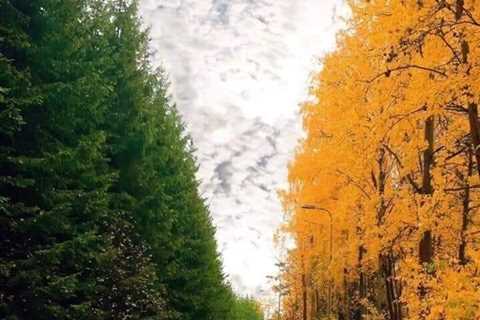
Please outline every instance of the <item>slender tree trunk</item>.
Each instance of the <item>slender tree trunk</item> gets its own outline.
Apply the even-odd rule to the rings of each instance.
[[[400,298],[400,294],[398,281],[396,280],[395,269],[395,263],[391,255],[382,255],[382,265],[384,273],[387,297],[387,301],[389,314],[391,320],[401,320],[402,318]]]
[[[386,174],[384,168],[385,150],[382,148],[380,148],[378,154],[377,160],[378,170],[378,176],[375,180],[375,185],[380,198],[380,202],[377,209],[377,225],[380,227],[383,223],[386,212],[385,195],[384,196],[386,181]],[[385,284],[385,288],[388,312],[391,320],[395,320],[395,315],[393,305],[394,298],[393,297],[393,287],[394,283],[392,281],[390,264],[388,258],[388,253],[384,253],[380,255],[381,268],[383,269],[382,274],[384,278]]]
[[[317,303],[316,296],[316,290],[311,289],[310,298],[311,303],[310,304],[310,310],[311,318],[314,319],[316,318],[317,314],[317,308],[316,301]]]
[[[465,266],[467,262],[466,253],[466,247],[467,243],[466,238],[466,233],[468,226],[469,221],[470,201],[470,194],[469,179],[473,174],[473,157],[471,147],[467,152],[467,160],[468,164],[467,171],[467,175],[465,185],[465,190],[463,193],[463,200],[462,205],[463,203],[462,219],[461,238],[458,255],[460,264]],[[463,177],[459,177],[464,181]]]
[[[344,296],[344,300],[345,298],[343,309],[344,315],[344,319],[346,320],[350,320],[350,303],[349,284],[347,278],[347,269],[344,268],[343,274],[344,276],[343,283],[344,281],[344,291],[345,289]]]
[[[367,296],[367,286],[366,277],[362,269],[363,261],[363,257],[366,252],[366,250],[363,245],[359,247],[359,254],[358,263],[360,271],[359,280],[359,297],[360,301],[364,300]],[[358,313],[360,317],[361,320],[364,314],[365,316],[366,311],[365,307],[363,305],[359,305],[358,308]]]
[[[303,320],[308,320],[308,316],[307,295],[306,279],[306,275],[302,273],[303,296]]]
[[[383,273],[385,284],[387,303],[388,312],[391,320],[395,320],[395,313],[393,303],[394,300],[393,295],[392,277],[390,267],[387,256],[382,254],[381,258]]]
[[[477,165],[477,170],[480,177],[480,133],[478,121],[478,109],[477,104],[471,103],[468,107],[468,113],[470,128],[471,142],[473,147],[473,151]]]
[[[399,281],[397,280],[395,266],[395,262],[393,256],[389,256],[389,262],[390,268],[389,266],[391,276],[392,288],[393,307],[394,315],[393,319],[396,320],[401,320],[402,318],[402,306],[400,301],[401,291],[401,286]]]
[[[433,190],[431,178],[431,169],[433,165],[434,140],[434,117],[432,116],[426,120],[425,125],[425,139],[428,144],[427,148],[423,154],[423,173],[422,194],[432,194]]]
[[[423,173],[422,194],[427,195],[433,194],[432,180],[431,173],[431,168],[433,167],[434,155],[434,117],[432,116],[426,120],[425,125],[425,139],[429,145],[423,154]],[[431,263],[433,259],[433,239],[431,230],[424,231],[424,233],[420,242],[419,249],[420,264]]]
[[[388,312],[391,320],[401,320],[401,308],[399,300],[399,293],[397,289],[398,282],[395,278],[394,273],[395,263],[392,252],[387,252],[380,255],[380,259],[384,278]],[[380,226],[384,223],[387,206],[385,199],[385,193],[386,179],[387,177],[385,169],[385,150],[380,147],[377,161],[379,170],[377,179],[376,180],[376,185],[380,199],[377,211],[377,225]]]

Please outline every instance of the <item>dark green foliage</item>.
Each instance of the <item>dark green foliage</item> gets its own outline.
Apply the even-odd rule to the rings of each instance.
[[[253,299],[246,297],[247,298],[240,297],[236,297],[230,320],[263,320],[264,318],[263,313],[258,303]]]
[[[140,33],[135,4],[128,5],[123,1],[111,1],[112,9],[117,17],[113,22],[112,45],[117,47],[115,59],[119,59],[116,69],[109,74],[117,93],[109,114],[113,117],[108,130],[111,134],[111,152],[112,165],[119,171],[119,178],[113,189],[118,193],[117,208],[135,213],[137,229],[151,250],[152,257],[157,266],[157,274],[161,283],[166,285],[169,301],[174,309],[180,313],[182,319],[226,319],[231,306],[230,296],[224,281],[220,261],[217,254],[212,223],[203,199],[198,194],[198,184],[195,177],[196,169],[190,139],[186,135],[175,108],[166,97],[166,82],[162,75],[151,72],[148,62],[147,37],[145,33]]]
[[[89,1],[1,1],[1,46],[0,56],[1,118],[0,139],[2,151],[0,162],[0,218],[1,222],[0,265],[0,318],[23,319],[119,319],[138,318],[149,315],[165,318],[164,290],[157,283],[155,268],[132,224],[132,213],[115,210],[112,204],[111,188],[118,175],[109,165],[107,139],[109,133],[102,128],[108,120],[107,113],[113,90],[111,83],[104,74],[113,68],[114,61],[106,57],[110,50],[101,35],[105,27],[106,7],[100,15]]]
[[[162,73],[153,71],[149,63],[148,36],[141,30],[135,1],[117,0],[0,0],[0,319],[123,319],[254,320],[258,314],[251,300],[237,299],[225,281],[214,237],[215,232],[208,210],[199,194],[193,148],[175,108],[167,97],[167,82]]]

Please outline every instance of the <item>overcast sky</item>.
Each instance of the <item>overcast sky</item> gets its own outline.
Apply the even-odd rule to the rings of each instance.
[[[298,105],[306,96],[310,74],[319,68],[319,58],[334,47],[339,11],[343,0],[141,0],[141,11],[146,25],[151,28],[152,46],[156,52],[154,64],[163,65],[170,77],[172,84],[171,92],[197,148],[197,155],[200,167],[198,176],[202,183],[201,190],[208,201],[217,231],[217,238],[226,271],[238,293],[261,296],[268,292],[269,288],[266,276],[275,273],[275,264],[278,253],[273,244],[273,235],[282,220],[281,206],[277,198],[277,189],[286,187],[287,165],[302,131]]]

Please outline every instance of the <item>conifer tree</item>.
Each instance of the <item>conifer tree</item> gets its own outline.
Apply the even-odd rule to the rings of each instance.
[[[106,155],[106,132],[102,129],[112,88],[102,73],[112,68],[102,40],[103,26],[107,24],[105,11],[100,3],[85,1],[60,1],[46,0],[29,2],[19,1],[2,1],[2,44],[1,48],[2,70],[2,114],[11,122],[2,122],[1,140],[2,144],[1,182],[2,210],[1,275],[0,311],[2,317],[25,319],[103,319],[138,318],[144,314],[165,318],[163,292],[152,286],[156,278],[153,266],[140,240],[135,234],[129,213],[112,209],[109,190],[117,174],[109,167]]]
[[[235,320],[251,316],[237,311],[249,309],[243,301],[237,299],[225,279],[217,249],[213,224],[203,198],[199,195],[194,150],[176,109],[168,96],[168,83],[163,72],[151,68],[147,32],[142,30],[135,1],[117,0],[106,1],[100,0],[0,0],[0,149],[0,318],[14,319],[226,319],[237,313]]]

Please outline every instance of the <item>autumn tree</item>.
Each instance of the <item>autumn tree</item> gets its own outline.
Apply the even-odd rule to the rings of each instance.
[[[476,239],[478,215],[478,142],[478,67],[479,43],[478,4],[474,1],[354,1],[348,2],[352,12],[347,29],[339,37],[337,50],[325,58],[322,71],[314,78],[311,101],[303,105],[304,126],[307,133],[289,170],[290,187],[283,195],[285,209],[292,216],[286,229],[297,241],[296,258],[289,260],[293,267],[301,256],[305,261],[307,273],[314,281],[307,286],[313,290],[333,287],[334,293],[324,290],[322,299],[334,302],[335,308],[325,307],[307,314],[309,319],[318,314],[340,314],[345,318],[358,319],[366,315],[386,319],[473,319],[479,315],[478,243]],[[303,245],[305,237],[313,239],[310,246]],[[316,303],[313,297],[306,300],[307,307]],[[331,236],[328,225],[333,224]],[[331,222],[325,210],[331,213]],[[330,241],[334,250],[328,250]]]

